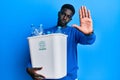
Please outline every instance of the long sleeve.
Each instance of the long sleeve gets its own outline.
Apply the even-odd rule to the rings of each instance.
[[[76,29],[75,32],[75,38],[77,42],[78,43],[82,44],[87,45],[93,44],[95,42],[96,36],[94,32],[92,34],[88,35],[83,34],[82,32]]]

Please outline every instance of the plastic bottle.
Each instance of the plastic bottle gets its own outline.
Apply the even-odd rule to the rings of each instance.
[[[42,35],[43,33],[43,26],[44,25],[40,24],[39,29],[39,35]]]
[[[39,35],[38,28],[37,30],[33,24],[31,24],[32,31],[31,35],[34,36],[35,36]]]
[[[63,27],[59,26],[58,25],[56,32],[57,33],[62,33],[61,28]]]
[[[47,34],[51,34],[51,32],[49,31],[47,31]]]

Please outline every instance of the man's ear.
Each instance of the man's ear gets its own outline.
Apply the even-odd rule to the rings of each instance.
[[[71,18],[68,20],[71,21],[73,19]]]

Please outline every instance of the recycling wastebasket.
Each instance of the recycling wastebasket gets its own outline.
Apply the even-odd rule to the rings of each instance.
[[[67,73],[67,35],[60,33],[53,33],[55,34],[51,34],[36,36],[28,37],[29,46],[30,50],[31,61],[33,69],[35,67],[43,67],[43,69],[38,71],[37,73],[42,75],[46,77],[48,79],[58,79],[64,77]]]

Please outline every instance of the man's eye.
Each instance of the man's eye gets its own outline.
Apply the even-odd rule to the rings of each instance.
[[[70,18],[72,17],[68,15],[67,17]]]
[[[61,12],[62,15],[65,15],[65,13]]]
[[[71,18],[71,16],[66,14],[67,13],[61,12],[61,15],[68,17],[66,18]]]

